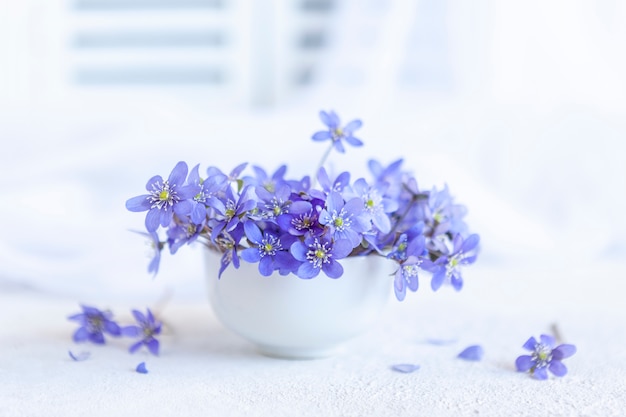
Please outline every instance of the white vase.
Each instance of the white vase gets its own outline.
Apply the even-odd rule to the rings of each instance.
[[[294,275],[281,276],[276,272],[267,278],[258,273],[258,264],[251,264],[242,260],[239,270],[230,265],[218,280],[219,256],[211,251],[207,257],[209,296],[211,305],[219,321],[226,327],[254,344],[261,353],[269,356],[296,359],[309,359],[329,356],[336,352],[343,343],[367,330],[379,316],[390,295],[393,283],[391,262],[378,256],[352,257],[340,261],[345,272],[339,279],[331,279],[322,272],[315,278],[308,280],[301,279]]]

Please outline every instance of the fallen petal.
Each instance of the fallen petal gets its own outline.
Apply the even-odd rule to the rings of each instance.
[[[148,372],[147,368],[146,367],[145,362],[141,362],[141,363],[137,365],[136,370],[136,372],[144,374],[147,374]]]
[[[391,367],[392,370],[403,373],[411,373],[421,368],[419,367],[421,366],[414,364],[396,364]]]
[[[474,345],[468,347],[458,354],[457,357],[468,361],[480,361],[484,354],[484,349],[479,345]]]
[[[68,353],[71,359],[75,361],[83,361],[89,358],[90,356],[90,352],[84,351],[79,352],[81,353],[75,354],[71,351],[68,351]]]

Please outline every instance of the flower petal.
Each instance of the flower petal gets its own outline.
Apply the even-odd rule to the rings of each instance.
[[[569,357],[576,353],[577,350],[575,345],[567,344],[563,344],[558,346],[553,350],[553,358],[557,360],[561,360]]]
[[[555,338],[552,336],[543,334],[539,336],[542,344],[549,347],[551,349],[553,349],[555,345]]]
[[[525,372],[530,370],[533,367],[534,363],[531,356],[529,355],[522,355],[517,358],[515,363],[517,371],[521,372]]]
[[[317,141],[323,141],[331,139],[331,133],[327,131],[320,131],[313,134],[312,139],[312,140]]]
[[[391,369],[397,372],[406,373],[411,373],[419,369],[420,369],[420,365],[414,364],[396,364],[391,366]]]
[[[343,273],[343,268],[342,266],[339,262],[332,260],[330,262],[326,263],[323,264],[322,269],[326,274],[329,277],[335,279],[341,277]]]
[[[457,356],[458,358],[470,361],[480,361],[484,354],[484,349],[479,345],[474,345],[468,347],[461,352]]]
[[[548,369],[555,375],[559,377],[561,377],[567,374],[567,367],[559,360],[557,360],[553,359],[550,364]]]
[[[146,374],[148,373],[148,371],[146,367],[145,362],[141,362],[141,363],[137,365],[136,369],[135,369],[137,373]]]
[[[71,359],[75,361],[83,361],[89,358],[90,356],[90,352],[84,351],[79,352],[81,353],[75,354],[71,351],[68,351],[68,353]]]
[[[547,369],[545,368],[538,368],[537,370],[536,368],[532,374],[532,375],[535,379],[542,380],[546,380],[548,377]]]
[[[149,200],[149,195],[142,195],[128,199],[125,204],[127,209],[132,212],[140,212],[149,210],[151,208],[151,204]]]
[[[538,342],[537,341],[533,336],[526,341],[522,347],[527,350],[532,351],[534,351],[535,347],[536,346]]]

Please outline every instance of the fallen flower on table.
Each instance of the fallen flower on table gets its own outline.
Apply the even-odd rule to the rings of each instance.
[[[121,331],[122,335],[130,337],[142,337],[139,341],[130,346],[129,351],[130,353],[134,353],[144,344],[153,355],[158,356],[159,352],[159,341],[153,336],[160,334],[162,323],[157,320],[148,308],[146,315],[136,309],[132,311],[134,317],[139,325],[133,325],[122,328]]]
[[[104,333],[117,337],[120,336],[120,328],[118,324],[112,320],[112,313],[109,311],[102,311],[92,306],[81,305],[83,312],[67,317],[70,320],[79,322],[80,326],[74,333],[73,338],[74,342],[82,342],[89,341],[96,344],[105,344]]]
[[[576,353],[576,346],[569,344],[562,344],[555,347],[556,342],[554,337],[547,335],[541,335],[538,342],[533,336],[522,346],[532,353],[529,355],[523,355],[518,357],[516,361],[516,367],[518,372],[529,372],[532,377],[540,380],[544,380],[548,378],[548,370],[557,377],[561,377],[567,374],[567,369],[562,360],[571,356]]]

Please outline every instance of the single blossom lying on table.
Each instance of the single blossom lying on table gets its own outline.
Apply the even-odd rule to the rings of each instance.
[[[538,342],[533,336],[522,346],[532,354],[519,356],[516,361],[516,367],[519,372],[529,372],[535,379],[544,380],[548,378],[548,370],[557,377],[561,377],[567,374],[567,368],[561,361],[576,353],[576,346],[569,344],[561,344],[555,347],[556,343],[555,338],[549,335],[542,334]]]
[[[431,288],[436,291],[447,283],[458,291],[464,286],[460,268],[475,262],[480,236],[470,233],[463,219],[466,213],[465,207],[455,203],[447,188],[420,188],[414,176],[402,167],[403,160],[398,160],[386,166],[375,160],[368,161],[370,177],[353,180],[349,171],[333,175],[323,165],[331,151],[346,152],[345,145],[362,146],[363,142],[353,135],[362,125],[361,120],[355,120],[342,127],[339,117],[333,112],[321,111],[320,117],[326,128],[311,135],[314,141],[330,143],[313,178],[286,178],[287,165],[282,165],[271,174],[259,166],[253,166],[250,175],[244,175],[247,164],[241,164],[227,174],[215,167],[209,167],[201,177],[199,164],[190,169],[185,161],[178,162],[167,178],[157,175],[148,180],[145,194],[129,199],[126,203],[127,210],[146,213],[145,226],[155,251],[148,270],[157,273],[162,251],[166,246],[173,255],[183,246],[199,240],[221,255],[219,277],[228,266],[239,268],[241,260],[257,264],[260,275],[269,276],[276,272],[282,275],[294,274],[301,279],[312,279],[322,274],[335,279],[343,275],[342,259],[356,256],[376,256],[385,257],[396,264],[393,286],[397,300],[404,300],[407,290],[416,291],[419,286],[419,277],[423,271],[431,274]]]

